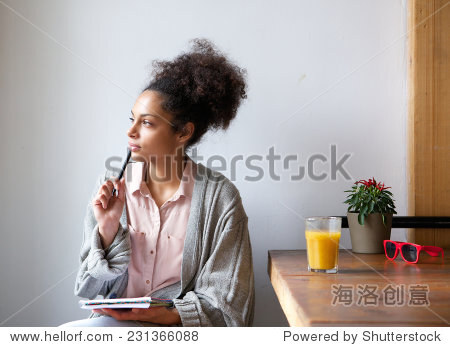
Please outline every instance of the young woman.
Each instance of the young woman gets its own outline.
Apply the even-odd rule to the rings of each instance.
[[[191,51],[179,55],[172,61],[155,61],[152,81],[143,91],[132,108],[130,117],[131,125],[127,133],[133,161],[128,165],[122,180],[118,181],[109,170],[100,176],[87,209],[80,259],[80,266],[75,285],[75,295],[93,300],[98,294],[108,298],[151,296],[173,300],[174,308],[157,307],[124,311],[111,309],[95,310],[88,319],[67,323],[62,326],[248,326],[252,324],[254,312],[254,279],[251,247],[248,229],[248,218],[243,207],[239,192],[233,183],[221,174],[195,162],[186,154],[186,150],[198,143],[209,129],[227,128],[235,116],[242,99],[246,98],[245,71],[233,64],[207,40],[195,39]],[[113,187],[117,189],[119,196],[112,196]]]

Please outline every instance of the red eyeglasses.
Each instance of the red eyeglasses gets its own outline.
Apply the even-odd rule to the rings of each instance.
[[[400,253],[404,261],[410,263],[417,263],[419,259],[420,253],[422,250],[432,256],[439,256],[439,253],[441,253],[444,259],[444,252],[441,247],[433,246],[423,246],[411,243],[405,242],[400,242],[389,240],[384,240],[384,246],[386,257],[390,260],[394,260],[397,256],[400,249]]]

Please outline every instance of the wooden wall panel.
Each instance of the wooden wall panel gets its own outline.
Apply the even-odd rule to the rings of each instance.
[[[409,177],[409,215],[424,216],[450,216],[450,35],[450,0],[410,0],[408,8],[409,54],[409,109],[408,132],[409,163],[408,167]],[[435,245],[443,247],[450,247],[450,229],[416,229],[408,231],[408,239],[412,242],[429,245]]]

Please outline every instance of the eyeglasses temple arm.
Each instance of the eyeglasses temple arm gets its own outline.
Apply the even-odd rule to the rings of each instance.
[[[442,248],[441,247],[433,246],[424,246],[421,248],[429,254],[429,255],[434,256],[438,256],[440,252],[442,254],[442,258],[444,258],[444,252]]]

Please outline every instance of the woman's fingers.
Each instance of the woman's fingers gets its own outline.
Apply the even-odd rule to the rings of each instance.
[[[117,193],[119,191],[119,187],[118,180],[116,177],[113,182],[113,186]]]
[[[106,198],[104,194],[103,192],[102,194],[102,189],[101,187],[97,195],[93,200],[93,205],[99,206],[101,205],[104,209],[105,203],[106,205]]]
[[[121,179],[120,184],[117,178],[113,178],[103,184],[100,188],[97,196],[94,200],[94,205],[102,205],[103,209],[107,209],[109,200],[112,196],[112,192],[114,188],[118,191],[119,197],[123,202],[125,196],[124,189],[124,178]]]
[[[108,196],[111,196],[112,195],[112,191],[114,187],[113,181],[109,180],[104,184],[105,186],[105,188],[109,194]]]
[[[126,310],[124,311],[106,308],[105,308],[101,310],[103,313],[108,315],[116,319],[117,320],[137,320],[138,317],[130,310]]]
[[[106,209],[107,208],[108,200],[107,195],[106,197],[105,193],[102,193],[99,198],[99,199],[101,202],[103,209]]]
[[[103,184],[102,189],[101,199],[103,208],[106,209],[108,205],[109,199],[110,199],[112,195],[112,191],[114,187],[114,184],[109,180]]]

